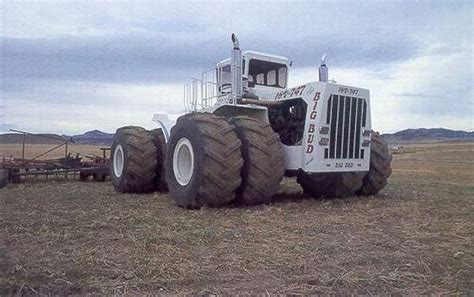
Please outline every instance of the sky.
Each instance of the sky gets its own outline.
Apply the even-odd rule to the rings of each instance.
[[[343,84],[370,89],[373,129],[383,132],[393,132],[409,128],[446,128],[474,131],[473,58],[474,1],[253,1],[249,2],[111,1],[37,1],[33,2],[0,0],[0,134],[12,128],[35,132],[76,134],[95,129],[110,132],[123,125],[138,125],[153,129],[152,115],[157,112],[174,114],[183,112],[183,85],[192,77],[199,77],[202,71],[212,69],[215,63],[231,55],[230,33],[237,33],[243,50],[256,50],[286,56],[293,61],[289,81],[290,87],[317,80],[318,64],[323,53],[328,53],[329,78]]]

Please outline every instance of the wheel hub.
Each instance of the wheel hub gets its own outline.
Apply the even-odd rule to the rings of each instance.
[[[124,155],[122,146],[120,144],[116,146],[115,149],[113,157],[113,167],[114,173],[116,177],[120,177],[122,175],[124,164]]]
[[[190,181],[193,175],[194,167],[194,155],[193,148],[191,142],[187,138],[183,137],[178,142],[175,148],[173,155],[173,170],[175,177],[179,184],[183,186],[187,185]]]

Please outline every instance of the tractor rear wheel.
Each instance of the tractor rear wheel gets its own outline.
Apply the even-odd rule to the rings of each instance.
[[[316,198],[323,196],[330,198],[341,198],[354,195],[362,186],[364,174],[359,172],[330,173],[310,174],[302,172],[297,175],[297,182],[302,186],[304,193]]]
[[[248,117],[234,117],[230,121],[235,127],[235,131],[242,142],[242,155],[244,162],[241,172],[242,183],[236,192],[236,199],[240,202],[249,205],[254,205],[269,202],[278,189],[284,173],[283,154],[279,136],[272,129],[270,124]]]
[[[154,185],[156,174],[156,168],[157,164],[156,155],[156,148],[151,133],[143,128],[134,126],[127,126],[117,130],[111,149],[111,155],[110,176],[115,189],[120,192],[129,193],[140,193],[153,191],[155,187]]]
[[[168,191],[167,185],[166,183],[165,166],[166,144],[165,137],[162,129],[158,128],[159,129],[154,129],[149,132],[153,135],[153,140],[155,144],[157,155],[156,153],[157,164],[156,169],[155,188],[156,190],[164,192]]]
[[[194,113],[181,116],[172,129],[166,152],[166,179],[170,195],[175,201],[177,205],[191,209],[197,209],[205,205],[212,207],[217,207],[229,204],[235,199],[235,192],[241,183],[240,171],[243,164],[241,153],[241,142],[234,131],[234,127],[224,118],[208,113]]]
[[[380,190],[386,186],[388,179],[392,172],[391,165],[392,160],[392,156],[389,151],[387,142],[380,137],[378,133],[373,133],[371,139],[371,146],[370,167],[369,171],[364,178],[363,185],[357,194],[364,195],[373,195],[377,194]]]

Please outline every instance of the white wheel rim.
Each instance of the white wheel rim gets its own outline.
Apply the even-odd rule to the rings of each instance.
[[[180,139],[175,147],[173,154],[173,171],[176,179],[179,184],[183,186],[187,185],[190,181],[192,177],[194,169],[194,155],[193,148],[191,142],[186,138],[184,137]]]
[[[124,164],[124,156],[123,149],[121,145],[117,145],[115,148],[114,154],[113,157],[113,165],[114,173],[116,177],[120,177],[122,175]]]

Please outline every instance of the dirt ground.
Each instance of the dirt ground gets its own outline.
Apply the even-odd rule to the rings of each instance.
[[[257,207],[212,209],[189,211],[176,207],[167,194],[129,195],[115,193],[110,183],[80,182],[31,182],[13,185],[0,191],[0,295],[19,293],[26,294],[122,294],[232,294],[245,292],[255,294],[311,294],[326,293],[375,295],[386,294],[474,294],[474,142],[409,145],[394,157],[394,170],[388,186],[376,197],[351,197],[343,199],[312,199],[305,197],[293,179],[286,179],[273,203]]]

